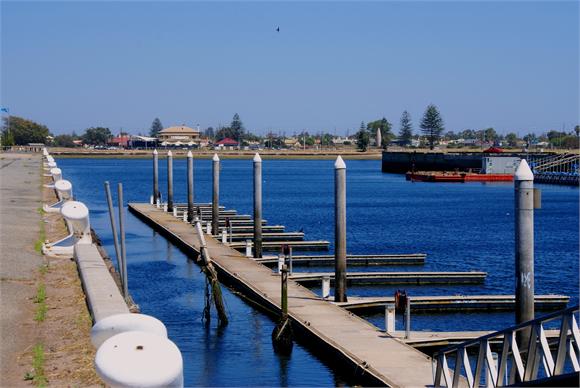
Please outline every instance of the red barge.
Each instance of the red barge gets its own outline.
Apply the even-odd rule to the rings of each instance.
[[[509,182],[513,181],[513,174],[484,174],[468,172],[430,171],[420,171],[416,172],[406,172],[406,180],[412,181],[431,182],[456,182],[460,183],[471,182]]]

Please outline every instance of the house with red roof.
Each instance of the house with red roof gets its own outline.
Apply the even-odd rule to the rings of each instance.
[[[239,146],[239,142],[233,139],[227,137],[215,143],[215,146],[218,147],[237,147]]]

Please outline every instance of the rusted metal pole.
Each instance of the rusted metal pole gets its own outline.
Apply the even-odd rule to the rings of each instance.
[[[335,163],[335,253],[335,302],[347,302],[346,289],[346,166],[341,156],[338,156]]]

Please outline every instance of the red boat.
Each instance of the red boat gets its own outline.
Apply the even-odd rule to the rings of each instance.
[[[418,172],[410,172],[406,173],[406,179],[411,181],[432,182],[456,182],[460,183],[469,182],[509,182],[513,181],[513,175],[509,174],[483,174],[467,172],[453,172],[445,171],[441,172],[437,171],[420,171]]]

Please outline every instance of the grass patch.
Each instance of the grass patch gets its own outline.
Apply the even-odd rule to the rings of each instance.
[[[34,299],[34,303],[38,304],[35,314],[34,320],[37,322],[43,322],[46,318],[47,309],[46,300],[46,290],[45,286],[42,282],[37,289],[37,293]]]
[[[45,275],[48,271],[49,267],[48,264],[44,264],[40,266],[39,267],[39,272],[41,275]]]
[[[47,385],[48,381],[44,373],[44,362],[45,364],[43,344],[37,344],[33,350],[33,371],[28,373],[24,376],[24,380],[34,381],[32,382],[38,387],[44,387]]]
[[[42,246],[46,239],[45,224],[43,219],[42,218],[46,212],[41,208],[36,209],[41,216],[41,217],[39,225],[40,225],[39,239],[35,242],[34,248],[37,253],[42,254]]]

